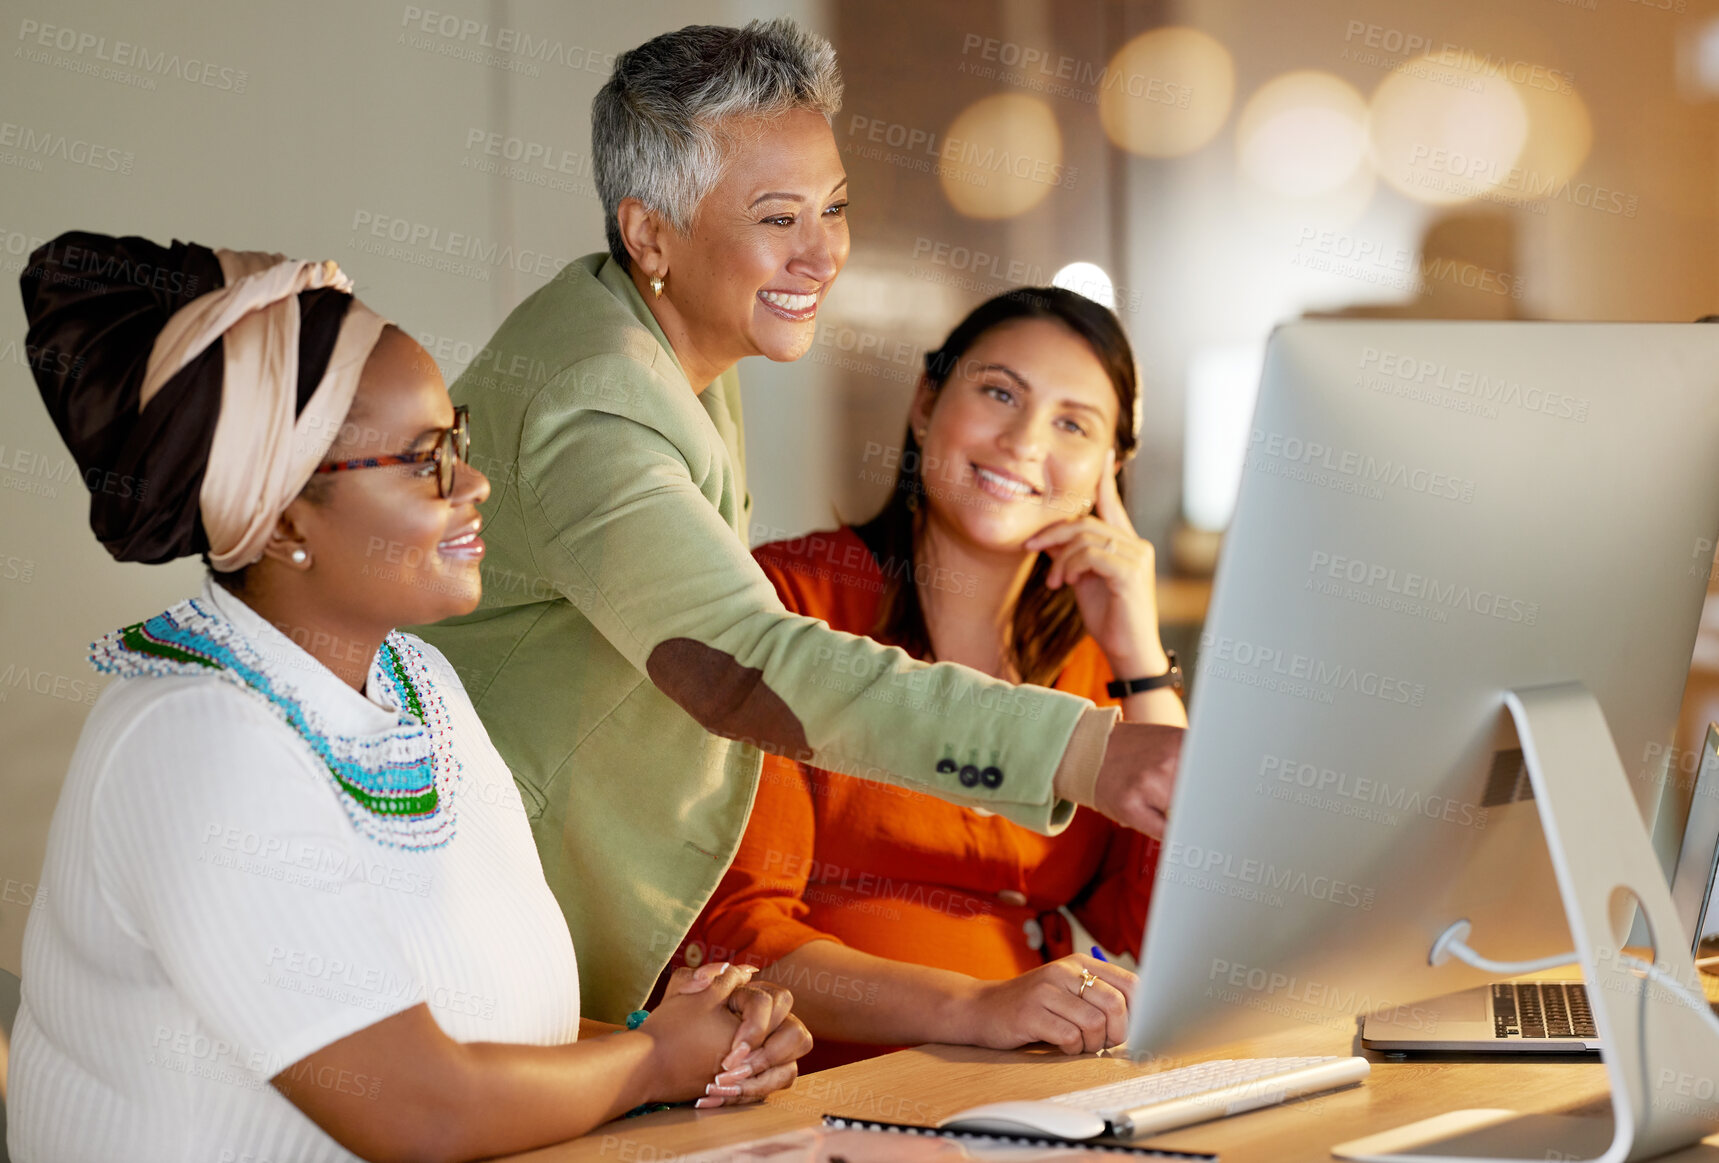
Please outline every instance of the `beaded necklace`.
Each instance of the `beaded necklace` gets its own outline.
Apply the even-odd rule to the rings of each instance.
[[[254,696],[304,740],[328,772],[341,803],[359,832],[380,843],[406,849],[437,848],[452,838],[455,824],[454,799],[463,768],[452,748],[449,716],[420,650],[398,630],[388,633],[371,674],[382,673],[391,687],[397,720],[392,728],[375,735],[343,735],[328,730],[320,714],[304,704],[297,690],[241,630],[197,599],[190,599],[148,620],[110,632],[91,646],[90,660],[97,670],[121,677],[218,676]]]

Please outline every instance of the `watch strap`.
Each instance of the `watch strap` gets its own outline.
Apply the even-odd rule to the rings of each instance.
[[[1118,699],[1171,686],[1179,692],[1183,687],[1182,675],[1176,652],[1167,650],[1166,654],[1170,668],[1163,674],[1152,676],[1128,679],[1116,679],[1107,684],[1107,694]]]

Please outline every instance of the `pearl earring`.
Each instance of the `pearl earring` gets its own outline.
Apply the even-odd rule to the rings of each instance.
[[[308,561],[309,555],[303,548],[294,548],[289,555],[291,561],[296,565],[303,565]]]
[[[662,276],[652,276],[649,280],[649,284],[655,297],[660,298],[663,292],[665,281]]]

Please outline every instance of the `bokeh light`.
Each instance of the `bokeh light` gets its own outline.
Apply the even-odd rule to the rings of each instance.
[[[1587,157],[1593,141],[1592,121],[1586,104],[1574,87],[1558,90],[1532,85],[1517,86],[1518,96],[1523,100],[1529,119],[1528,139],[1517,161],[1518,180],[1507,184],[1509,193],[1528,198],[1551,196],[1576,175]]]
[[[1113,280],[1103,268],[1094,263],[1078,261],[1063,266],[1053,277],[1050,285],[1074,291],[1114,311],[1116,305]]]
[[[1235,69],[1229,51],[1213,37],[1192,28],[1169,27],[1151,30],[1131,40],[1110,61],[1101,84],[1099,110],[1105,132],[1117,147],[1148,157],[1174,157],[1191,153],[1211,142],[1227,120],[1234,97]]]
[[[959,113],[948,129],[941,153],[940,182],[945,195],[955,210],[970,218],[995,219],[1013,217],[1038,205],[1063,178],[1061,134],[1051,109],[1041,100],[1026,94],[999,94],[979,100]]]
[[[1529,114],[1516,86],[1503,75],[1451,64],[1429,55],[1402,66],[1380,84],[1371,102],[1370,135],[1374,163],[1382,179],[1407,196],[1426,203],[1444,205],[1464,202],[1501,187],[1508,179],[1528,138]]]
[[[1269,191],[1298,199],[1327,194],[1344,187],[1367,162],[1367,105],[1361,94],[1350,84],[1327,72],[1299,71],[1278,76],[1259,89],[1247,103],[1238,119],[1236,138],[1239,167],[1248,178]]]

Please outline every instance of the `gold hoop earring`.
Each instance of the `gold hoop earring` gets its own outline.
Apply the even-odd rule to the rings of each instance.
[[[662,276],[652,276],[649,280],[649,284],[656,298],[660,298],[663,292],[665,281]]]

